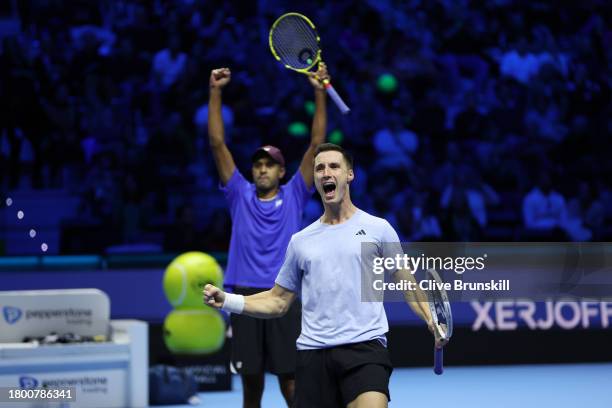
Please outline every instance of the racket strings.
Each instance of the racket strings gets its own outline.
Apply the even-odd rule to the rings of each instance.
[[[434,298],[434,304],[435,312],[438,323],[447,325],[447,312],[444,301],[440,293],[435,293]]]
[[[316,42],[303,41],[308,33],[292,32],[287,30],[278,34],[273,40],[277,52],[282,61],[286,64],[299,69],[307,68],[312,64],[316,56],[318,49]]]
[[[297,69],[302,69],[309,68],[315,61],[319,49],[318,38],[316,32],[306,21],[299,17],[295,16],[289,16],[282,19],[272,32],[271,39],[274,50],[283,63]]]

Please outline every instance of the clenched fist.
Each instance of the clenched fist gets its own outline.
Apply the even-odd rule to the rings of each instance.
[[[203,303],[209,306],[211,306],[217,309],[221,309],[224,303],[225,299],[225,293],[221,290],[213,285],[207,284],[203,291]]]
[[[229,68],[219,68],[217,69],[213,69],[210,76],[209,83],[210,88],[216,88],[221,89],[230,82],[231,78],[231,72]]]

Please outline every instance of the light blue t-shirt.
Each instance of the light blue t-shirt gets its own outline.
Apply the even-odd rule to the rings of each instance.
[[[361,291],[362,267],[361,263],[362,243],[374,243],[366,246],[372,253],[366,256],[390,256],[382,243],[399,242],[398,235],[386,220],[371,215],[358,209],[346,222],[333,225],[325,224],[318,220],[301,231],[293,235],[287,249],[285,260],[276,280],[277,284],[301,296],[302,306],[302,330],[297,342],[297,350],[317,349],[378,339],[385,345],[388,323],[382,302],[362,302]]]

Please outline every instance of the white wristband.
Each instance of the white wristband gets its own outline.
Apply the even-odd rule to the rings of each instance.
[[[225,293],[225,300],[222,306],[222,310],[230,313],[234,313],[241,314],[243,311],[245,303],[244,296],[230,293]]]

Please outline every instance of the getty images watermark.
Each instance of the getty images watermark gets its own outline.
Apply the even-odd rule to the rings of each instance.
[[[363,301],[404,301],[405,293],[416,290],[427,291],[445,289],[451,301],[500,300],[515,298],[538,300],[547,300],[570,296],[594,299],[612,298],[612,243],[512,243],[362,243],[361,272]],[[426,270],[436,270],[442,279],[441,283],[425,278]]]
[[[485,262],[487,254],[478,257],[464,256],[453,257],[429,256],[422,254],[416,257],[405,254],[396,254],[392,257],[374,257],[372,271],[376,275],[380,275],[380,279],[374,279],[373,288],[378,291],[390,290],[413,291],[417,288],[426,291],[443,289],[447,291],[453,290],[458,291],[470,290],[491,291],[510,291],[510,279],[490,280],[486,282],[465,282],[460,279],[454,279],[450,282],[439,282],[429,279],[424,279],[417,282],[399,278],[397,282],[385,282],[382,275],[387,271],[405,270],[413,275],[419,270],[434,270],[438,271],[447,270],[452,271],[459,276],[469,271],[481,271],[485,269]]]

